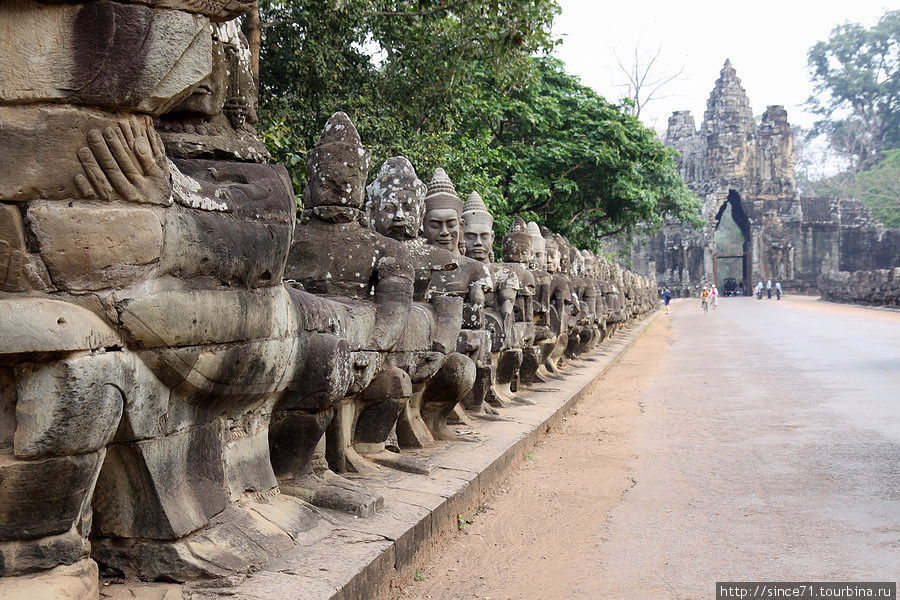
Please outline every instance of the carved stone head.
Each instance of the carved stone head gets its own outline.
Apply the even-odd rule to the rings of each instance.
[[[466,202],[462,214],[465,243],[465,253],[467,257],[483,262],[491,262],[494,238],[493,227],[493,217],[488,211],[481,197],[477,192],[473,191]]]
[[[546,266],[546,270],[551,273],[559,271],[560,267],[560,253],[556,238],[550,231],[543,227],[541,227],[541,233],[545,240],[545,246],[547,261]]]
[[[380,234],[402,241],[415,239],[419,236],[425,209],[424,199],[426,194],[426,185],[418,178],[410,161],[401,155],[388,159],[384,162],[375,180],[366,188],[368,196],[367,206],[371,225]]]
[[[507,234],[504,238],[504,262],[530,264],[533,260],[532,239],[527,230],[527,226],[524,220],[520,217],[516,217],[513,221]]]
[[[583,276],[594,279],[598,277],[597,268],[597,262],[593,253],[589,250],[581,250],[583,265]]]
[[[182,158],[209,157],[223,157],[260,162],[268,158],[268,153],[257,137],[253,126],[257,121],[256,106],[257,92],[252,72],[249,46],[236,21],[210,24],[212,43],[212,66],[210,74],[199,82],[187,98],[157,119],[156,126],[170,156]]]
[[[443,248],[455,254],[460,254],[461,226],[460,214],[463,208],[463,201],[458,197],[455,187],[443,168],[437,168],[434,172],[432,180],[428,185],[425,200],[425,212],[423,228],[424,236],[428,244]]]
[[[360,209],[364,203],[365,183],[369,167],[369,154],[364,148],[356,128],[344,112],[336,112],[328,120],[317,144],[308,154],[307,163],[308,185],[305,191],[304,204],[307,209],[315,209],[323,207],[333,207],[345,209]]]
[[[570,251],[571,247],[567,239],[559,234],[555,234],[555,239],[557,244],[559,259],[559,271],[567,274],[571,273],[571,260]]]
[[[546,253],[546,242],[541,234],[540,229],[536,222],[532,221],[527,223],[527,230],[532,239],[532,245],[533,259],[530,266],[532,269],[545,270],[547,262]]]
[[[570,245],[570,273],[580,277],[585,275],[584,268],[584,259],[580,250],[573,245]]]

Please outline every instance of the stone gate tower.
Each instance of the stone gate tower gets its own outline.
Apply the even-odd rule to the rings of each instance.
[[[744,237],[743,253],[728,257],[742,260],[744,284],[748,290],[760,279],[777,281],[795,289],[814,288],[819,272],[880,268],[897,264],[896,248],[897,230],[888,230],[872,219],[867,208],[856,200],[799,197],[794,174],[793,140],[786,110],[780,105],[769,105],[757,123],[752,113],[750,102],[730,61],[726,60],[712,91],[699,130],[690,111],[675,111],[668,121],[665,143],[680,153],[678,168],[689,187],[701,197],[705,226],[698,231],[676,222],[668,223],[661,232],[639,244],[635,264],[649,270],[654,263],[660,285],[685,289],[716,281],[719,257],[714,234],[728,206]]]

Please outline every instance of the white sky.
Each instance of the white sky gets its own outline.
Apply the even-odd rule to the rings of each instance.
[[[663,132],[673,110],[691,110],[699,128],[709,94],[726,58],[730,58],[747,93],[755,115],[760,115],[769,104],[784,104],[791,123],[810,127],[816,116],[803,112],[802,105],[813,91],[806,67],[806,52],[816,41],[825,40],[834,27],[845,22],[858,22],[870,27],[889,6],[886,0],[758,0],[754,2],[671,0],[645,0],[638,2],[604,2],[600,0],[559,0],[562,10],[555,23],[555,32],[564,40],[554,53],[566,63],[568,71],[612,102],[625,95],[626,88],[613,87],[624,80],[617,67],[614,49],[626,67],[633,58],[635,45],[651,57],[659,46],[663,49],[657,63],[664,72],[675,73],[683,64],[685,68],[681,79],[668,84],[660,93],[666,97],[650,103],[641,115],[643,122]],[[892,0],[889,8],[897,8],[898,0]]]

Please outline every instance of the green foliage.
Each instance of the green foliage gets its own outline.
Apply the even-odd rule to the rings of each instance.
[[[889,227],[900,227],[900,148],[884,152],[885,158],[872,169],[859,173],[856,177],[854,184],[854,191],[856,196],[871,207],[873,215]]]
[[[457,514],[457,527],[459,531],[464,531],[467,526],[472,524],[475,522],[462,514]]]
[[[811,195],[844,198],[858,198],[872,208],[872,215],[888,227],[900,227],[900,148],[884,151],[884,159],[870,169],[856,174],[842,173],[806,183],[806,193]]]
[[[887,11],[872,28],[868,29],[859,24],[846,24],[836,27],[826,41],[818,42],[808,51],[808,63],[817,94],[808,101],[813,110],[825,118],[817,123],[818,132],[826,132],[832,145],[844,155],[852,157],[856,171],[865,170],[880,161],[882,150],[900,147],[900,10]]]
[[[402,154],[412,161],[422,179],[428,181],[434,168],[444,166],[463,197],[477,189],[494,212],[498,240],[504,234],[513,215],[521,214],[571,238],[578,246],[596,248],[602,235],[631,230],[638,224],[660,225],[666,217],[699,220],[699,199],[689,192],[676,172],[673,152],[665,148],[648,128],[568,75],[560,62],[545,56],[556,43],[550,33],[553,18],[559,10],[555,0],[492,0],[486,1],[408,0],[260,0],[264,26],[261,58],[260,131],[275,160],[289,168],[298,193],[305,184],[304,160],[330,114],[342,109],[354,120],[373,159],[373,172],[389,156]]]

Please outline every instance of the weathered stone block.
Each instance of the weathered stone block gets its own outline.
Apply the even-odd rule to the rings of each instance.
[[[224,451],[225,473],[231,500],[236,501],[243,498],[248,493],[266,492],[276,488],[277,483],[269,457],[269,449],[268,428],[256,422],[255,427],[236,427],[227,431]]]
[[[212,277],[226,284],[236,284],[247,287],[268,287],[281,280],[293,230],[292,224],[245,221],[236,220],[230,215],[203,212],[198,210],[167,211],[165,229],[165,243],[160,264],[160,272],[184,279],[200,277]]]
[[[80,518],[90,498],[105,451],[101,450],[93,453],[31,461],[12,460],[7,456],[0,457],[0,539],[10,540],[44,536],[64,533],[73,527]]]
[[[5,150],[0,159],[0,170],[3,174],[0,184],[0,200],[17,202],[37,199],[54,200],[69,200],[83,196],[85,192],[76,185],[76,175],[84,175],[85,171],[78,154],[81,149],[90,147],[88,136],[91,131],[103,132],[108,128],[118,129],[122,125],[144,137],[153,136],[157,147],[162,146],[154,132],[151,118],[139,115],[118,115],[114,118],[108,113],[82,107],[51,105],[0,106],[0,146]],[[172,200],[167,190],[157,189],[153,194],[145,194],[139,201],[146,203],[170,204]]]
[[[178,347],[293,335],[299,329],[284,287],[276,287],[250,291],[216,290],[170,291],[122,301],[117,306],[121,322],[137,343],[144,347]]]
[[[94,498],[94,528],[100,536],[160,539],[169,540],[179,538],[204,526],[212,516],[222,511],[228,502],[222,453],[223,433],[218,423],[152,440],[112,445],[99,477]]]
[[[15,456],[22,458],[32,458],[52,455],[77,454],[96,451],[108,443],[115,432],[122,414],[124,399],[121,390],[123,364],[121,351],[103,354],[83,356],[51,363],[20,363],[15,369],[18,398],[16,410]]]
[[[185,97],[195,85],[210,73],[212,66],[212,42],[208,19],[202,16],[169,10],[153,10],[143,6],[100,0],[83,4],[43,5],[32,0],[8,0],[0,19],[0,39],[17,41],[0,45],[0,64],[4,64],[4,75],[0,83],[0,102],[22,102],[57,101],[133,110],[159,114]]]
[[[24,353],[87,350],[112,346],[121,346],[122,342],[116,333],[99,317],[85,308],[62,301],[37,298],[0,298],[0,355]]]
[[[61,599],[82,600],[93,600],[99,597],[98,568],[94,560],[84,559],[74,564],[56,567],[48,571],[16,577],[5,577],[0,580],[0,596],[6,600],[57,600]]]
[[[58,203],[36,202],[28,210],[27,219],[38,241],[40,252],[56,285],[71,290],[94,290],[109,287],[122,287],[147,277],[152,273],[161,254],[162,242],[162,226],[156,214],[150,209],[126,207],[65,206]]]
[[[87,539],[78,528],[74,528],[62,534],[33,539],[4,542],[0,542],[0,577],[24,574],[45,569],[50,569],[58,565],[70,565],[88,556],[89,550],[89,543]]]

